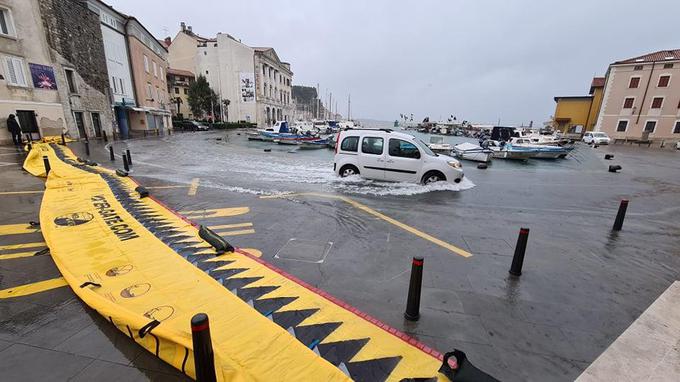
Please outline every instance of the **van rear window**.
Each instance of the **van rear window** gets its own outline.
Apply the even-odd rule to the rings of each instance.
[[[343,139],[340,148],[343,151],[347,151],[356,152],[358,151],[358,147],[359,137],[354,136],[350,136]]]

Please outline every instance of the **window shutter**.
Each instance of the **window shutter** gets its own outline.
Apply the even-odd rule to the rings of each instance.
[[[5,59],[7,70],[7,74],[9,81],[10,84],[17,84],[17,77],[13,62],[13,58],[7,57]]]
[[[15,58],[14,61],[14,65],[16,70],[17,76],[18,84],[23,86],[27,86],[27,83],[23,68],[23,61]]]

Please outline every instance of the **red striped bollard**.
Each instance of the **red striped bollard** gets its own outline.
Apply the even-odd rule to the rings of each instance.
[[[521,228],[518,238],[511,266],[509,273],[514,276],[519,276],[521,275],[524,258],[525,253],[528,240],[529,228]]]
[[[199,382],[216,382],[216,378],[214,362],[214,355],[211,340],[208,315],[204,313],[198,313],[191,318],[191,325],[196,379]]]
[[[410,321],[417,321],[419,318],[419,312],[423,270],[424,258],[422,257],[413,257],[409,288],[408,292],[407,305],[404,315],[405,318]]]

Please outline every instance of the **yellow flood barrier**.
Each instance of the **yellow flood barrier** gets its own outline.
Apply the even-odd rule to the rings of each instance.
[[[140,198],[134,190],[137,185],[132,179],[115,175],[112,171],[79,163],[68,149],[52,144],[35,144],[24,165],[28,171],[40,175],[43,154],[49,157],[51,168],[40,212],[41,230],[55,262],[64,278],[79,297],[124,333],[154,354],[191,377],[195,377],[190,322],[192,315],[201,312],[209,314],[217,377],[221,381],[341,381],[345,380],[396,381],[412,378],[446,379],[438,371],[441,355],[435,351],[323,292],[277,269],[245,251],[218,255],[198,235],[197,228],[152,198]],[[197,216],[209,211],[196,211]]]

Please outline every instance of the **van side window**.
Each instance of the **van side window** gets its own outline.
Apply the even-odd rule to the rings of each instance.
[[[406,141],[398,139],[389,139],[389,155],[395,157],[411,158],[415,159],[419,159],[421,156],[419,151],[415,145]]]
[[[381,155],[383,151],[383,138],[373,137],[364,137],[362,141],[362,153],[372,154],[377,155]]]
[[[358,147],[359,137],[354,136],[350,136],[343,139],[340,148],[343,151],[347,151],[356,152],[358,151]]]

